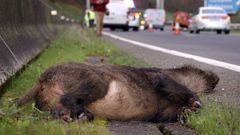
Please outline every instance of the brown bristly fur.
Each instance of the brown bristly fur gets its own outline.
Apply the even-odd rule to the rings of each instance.
[[[185,86],[194,92],[198,94],[207,93],[212,93],[215,87],[219,81],[219,77],[214,73],[211,71],[205,71],[190,65],[186,65],[184,66],[179,68],[171,69],[167,69],[163,70],[162,69],[163,73],[167,74],[173,79],[179,83]],[[199,82],[200,81],[202,82]]]
[[[190,66],[185,66],[173,69],[147,68],[137,68],[126,66],[120,66],[101,64],[103,65],[91,65],[72,62],[68,62],[48,68],[40,77],[37,82],[29,92],[19,100],[17,101],[17,105],[21,106],[32,100],[36,101],[36,105],[39,109],[44,110],[51,111],[54,117],[58,118],[62,118],[61,115],[69,115],[77,120],[82,113],[86,115],[89,120],[93,119],[93,115],[95,115],[109,119],[120,120],[142,120],[156,122],[169,122],[176,121],[178,116],[182,114],[182,108],[197,108],[200,102],[197,94],[212,92],[219,80],[218,76],[214,73],[210,71],[206,71]]]

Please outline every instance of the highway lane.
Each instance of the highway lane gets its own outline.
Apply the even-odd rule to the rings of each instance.
[[[154,45],[159,47],[168,49],[182,52],[207,58],[213,59],[237,65],[240,65],[240,35],[236,34],[224,35],[225,34],[219,35],[218,35],[214,32],[202,32],[199,34],[190,34],[187,32],[181,32],[181,34],[177,36],[169,29],[171,28],[167,28],[166,30],[162,32],[163,31],[156,30],[152,32],[148,31],[143,31],[135,32],[131,31],[127,32],[122,32],[121,30],[111,31],[107,30],[109,29],[105,29],[105,31],[118,36],[126,38],[132,40],[148,44]]]

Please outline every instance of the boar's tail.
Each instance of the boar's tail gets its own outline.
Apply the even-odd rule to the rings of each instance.
[[[16,104],[16,106],[20,107],[31,101],[35,99],[38,94],[39,90],[41,89],[41,85],[40,84],[36,84],[38,85],[35,85],[23,96],[19,99],[17,100],[15,104]]]

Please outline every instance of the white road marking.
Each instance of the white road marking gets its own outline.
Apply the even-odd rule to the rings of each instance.
[[[211,65],[215,66],[220,67],[234,71],[240,72],[240,66],[216,60],[199,56],[190,54],[177,51],[172,50],[159,47],[158,47],[155,45],[148,44],[132,40],[115,35],[107,32],[103,32],[104,35],[120,40],[126,42],[131,43],[133,45],[143,47],[148,49],[165,53],[181,57],[189,59],[193,59],[193,60],[197,61]]]

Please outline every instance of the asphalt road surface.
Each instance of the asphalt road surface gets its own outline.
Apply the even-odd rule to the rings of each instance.
[[[234,34],[226,35],[222,34],[217,36],[216,32],[202,32],[199,34],[191,34],[187,32],[181,32],[179,36],[176,36],[173,31],[170,30],[170,28],[166,28],[165,31],[156,30],[152,32],[147,31],[131,32],[123,32],[120,30],[113,31],[113,32],[106,29],[106,31],[115,35],[132,40],[164,48],[168,49],[182,52],[203,57],[214,59],[220,61],[229,63],[237,65],[240,65],[240,35]]]
[[[193,65],[202,69],[210,70],[218,74],[220,79],[219,83],[215,89],[215,92],[209,95],[206,95],[208,98],[216,102],[222,103],[228,106],[232,106],[240,108],[240,50],[240,34],[218,35],[214,32],[201,32],[201,35],[190,34],[186,32],[181,32],[181,35],[177,36],[171,31],[168,29],[163,32],[159,31],[150,32],[146,31],[132,32],[134,31],[127,32],[123,32],[120,30],[113,31],[105,30],[105,40],[111,42],[124,51],[129,53],[133,55],[138,58],[143,60],[152,66],[162,68],[172,68],[181,66],[187,64]],[[239,71],[233,70],[219,66],[215,66],[211,64],[207,64],[203,62],[200,62],[196,59],[181,57],[160,51],[159,51],[153,47],[158,47],[168,49],[193,55],[207,58],[217,60],[221,62],[225,62],[230,64],[234,64]],[[124,124],[120,123],[113,123],[109,122],[110,131],[121,131],[123,132],[127,130],[129,135],[131,135],[138,131],[139,132],[144,132],[139,129],[145,125],[138,125],[138,129],[135,124],[128,124],[128,129],[125,129]],[[170,130],[178,130],[171,133],[175,135],[182,134],[187,134],[191,135],[195,133],[181,127],[175,128],[179,126],[170,126]],[[153,46],[149,48],[141,46],[143,44],[149,44]],[[124,130],[120,129],[124,126]],[[179,132],[182,130],[184,132]],[[124,41],[122,40],[124,37]],[[147,131],[145,127],[145,131]]]

